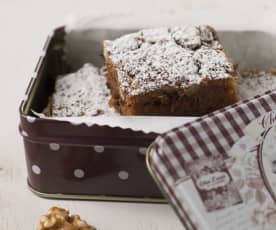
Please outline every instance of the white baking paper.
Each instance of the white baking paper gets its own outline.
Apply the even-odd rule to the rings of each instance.
[[[96,124],[103,126],[105,125],[111,127],[119,127],[125,129],[131,129],[135,131],[142,131],[146,133],[154,132],[160,134],[170,130],[171,129],[192,121],[198,117],[179,117],[157,116],[119,116],[121,115],[109,116],[102,115],[91,117],[45,117],[45,115],[38,113],[34,114],[40,117],[47,119],[52,119],[61,121],[65,121],[69,122],[74,125],[86,124],[87,126],[91,126]]]

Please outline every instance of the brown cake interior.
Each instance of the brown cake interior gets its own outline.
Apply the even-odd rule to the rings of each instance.
[[[111,63],[107,64],[108,74],[107,80],[112,93],[112,97],[110,101],[110,106],[114,107],[119,112],[124,115],[156,115],[185,116],[197,116],[209,113],[223,107],[237,102],[239,98],[236,87],[236,77],[226,78],[228,79],[210,80],[207,79],[198,85],[191,85],[188,89],[177,88],[166,86],[160,89],[143,94],[132,96],[123,96],[118,83],[116,68]]]

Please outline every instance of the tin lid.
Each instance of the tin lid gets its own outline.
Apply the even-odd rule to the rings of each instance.
[[[158,137],[151,146],[148,152],[147,161],[149,169],[160,188],[171,204],[187,229],[220,230],[218,229],[231,230],[263,229],[270,230],[275,229],[276,225],[276,109],[276,92],[270,92],[256,97],[251,100],[246,100],[218,111],[202,117],[195,121],[172,130]]]

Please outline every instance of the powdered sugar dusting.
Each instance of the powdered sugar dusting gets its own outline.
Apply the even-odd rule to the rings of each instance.
[[[109,90],[106,85],[106,78],[100,75],[97,68],[90,64],[85,64],[81,69],[74,73],[69,74],[64,76],[60,76],[56,81],[55,87],[55,91],[52,97],[52,116],[61,117],[93,116],[99,115],[104,113],[105,114],[115,113],[113,109],[108,107],[108,102],[111,96]]]
[[[238,87],[239,93],[242,99],[244,99],[256,96],[256,95],[260,95],[264,93],[269,90],[276,90],[276,71],[268,71],[250,70],[245,72],[244,72],[238,81]]]
[[[113,41],[104,41],[106,54],[118,68],[118,79],[123,92],[129,95],[136,95],[147,92],[167,86],[182,88],[186,88],[193,84],[198,84],[205,79],[219,79],[231,77],[234,73],[234,69],[233,65],[226,56],[214,30],[208,26],[200,26],[198,27],[191,26],[187,27],[162,28],[141,30],[141,31],[123,36]]]
[[[200,66],[199,71],[198,71],[201,76],[207,76],[211,79],[213,79],[226,78],[230,76],[229,73],[233,72],[233,66],[227,59],[224,53],[215,49],[210,49],[204,46],[203,47],[195,51],[194,54],[193,58],[198,62]]]

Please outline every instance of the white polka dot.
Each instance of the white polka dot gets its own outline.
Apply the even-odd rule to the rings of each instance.
[[[28,133],[27,132],[23,130],[22,132],[22,136],[28,137]]]
[[[56,143],[50,143],[49,145],[50,149],[54,151],[58,151],[60,149],[60,145]]]
[[[100,153],[104,152],[104,146],[97,145],[95,146],[94,147],[94,151],[98,153]]]
[[[74,176],[77,178],[82,178],[86,175],[85,174],[84,170],[80,169],[75,169],[74,172]]]
[[[36,118],[31,116],[27,116],[26,118],[29,123],[34,123],[36,119]]]
[[[118,177],[122,180],[127,180],[129,177],[129,173],[126,171],[121,171],[118,173]]]
[[[147,151],[147,148],[143,147],[140,147],[139,149],[139,153],[143,155],[146,155]]]
[[[32,169],[33,173],[37,174],[37,175],[41,174],[41,170],[40,167],[36,165],[32,165]]]

